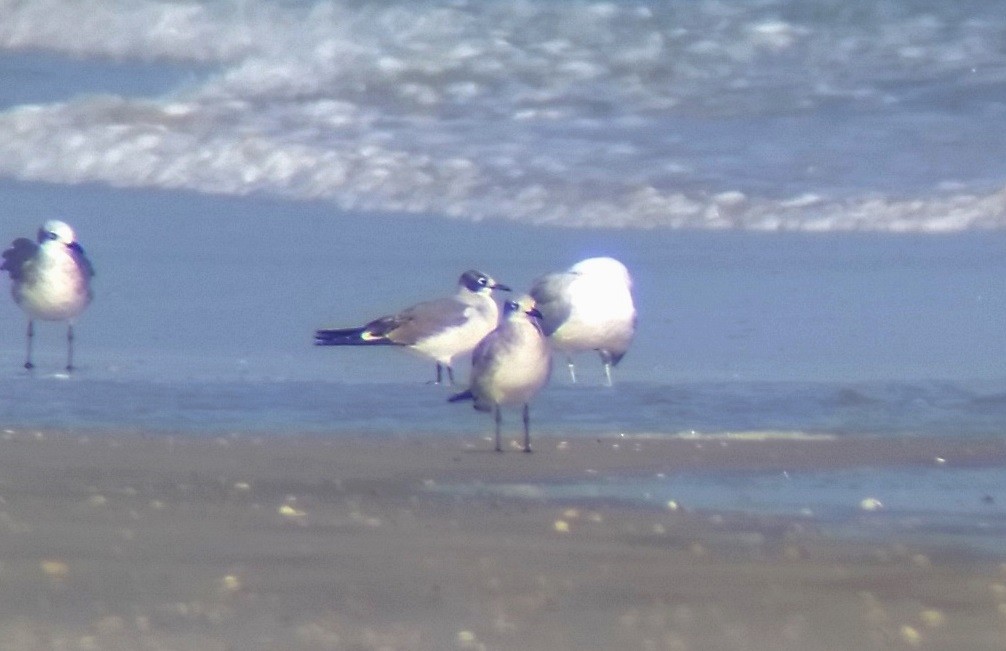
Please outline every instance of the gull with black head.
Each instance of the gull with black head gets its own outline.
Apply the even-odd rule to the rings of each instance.
[[[492,295],[492,290],[511,291],[508,287],[479,271],[469,269],[459,277],[457,292],[452,296],[419,303],[394,314],[381,317],[359,327],[335,329],[320,329],[315,332],[315,346],[362,346],[387,345],[404,347],[436,362],[436,383],[441,384],[445,367],[450,383],[454,384],[453,359],[474,349],[478,342],[496,327],[499,317],[499,308]]]

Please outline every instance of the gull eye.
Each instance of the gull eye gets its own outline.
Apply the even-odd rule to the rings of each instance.
[[[478,284],[484,286],[488,284],[488,280],[487,278],[483,276],[478,279]]]

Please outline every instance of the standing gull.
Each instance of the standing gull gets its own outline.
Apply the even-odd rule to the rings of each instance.
[[[524,297],[518,301],[508,301],[504,306],[504,316],[500,325],[483,339],[473,351],[470,389],[450,397],[450,402],[473,399],[476,410],[493,412],[495,424],[495,451],[501,452],[501,405],[522,405],[524,432],[523,452],[531,452],[529,425],[529,401],[547,382],[551,369],[550,349],[536,319],[541,316],[530,297]]]
[[[636,312],[632,296],[632,279],[627,269],[621,262],[609,257],[597,257],[580,261],[565,271],[545,275],[535,281],[530,291],[542,316],[543,331],[556,349],[566,353],[572,382],[576,382],[575,368],[572,357],[574,353],[590,350],[597,350],[603,362],[607,386],[612,386],[611,370],[625,354],[635,334]]]
[[[12,294],[15,301],[28,314],[26,369],[33,369],[32,346],[35,319],[67,322],[67,371],[73,371],[73,320],[85,310],[93,298],[90,282],[94,271],[81,246],[77,243],[74,231],[68,224],[57,220],[48,220],[39,229],[36,243],[26,238],[17,238],[2,255],[3,261],[0,270],[7,270],[12,280]]]
[[[493,290],[511,291],[509,287],[496,282],[486,274],[470,269],[460,276],[457,293],[453,296],[420,303],[392,315],[383,316],[360,327],[340,329],[320,329],[315,332],[315,345],[323,346],[358,345],[393,345],[406,347],[436,362],[436,383],[441,384],[443,367],[446,367],[449,381],[454,384],[452,361],[457,355],[469,353],[480,340],[496,327],[499,316],[499,309],[491,294]]]

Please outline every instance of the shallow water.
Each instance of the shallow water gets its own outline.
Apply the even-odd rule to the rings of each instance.
[[[62,374],[32,377],[10,374],[0,380],[2,425],[17,428],[56,428],[82,432],[101,429],[188,434],[200,436],[245,433],[277,435],[312,433],[321,435],[418,436],[428,433],[452,433],[477,437],[491,431],[491,420],[465,404],[447,404],[447,397],[457,389],[425,385],[422,381],[353,383],[330,381],[248,379],[228,381],[137,379],[92,379],[85,368],[71,379]],[[620,383],[616,388],[563,385],[559,378],[537,398],[532,408],[533,430],[551,445],[560,437],[743,434],[762,432],[801,434],[908,436],[949,436],[965,443],[969,437],[999,436],[1006,416],[1004,393],[941,383],[927,384],[723,383],[693,384]],[[521,427],[517,410],[504,414],[506,431],[516,437]]]
[[[444,219],[388,216],[370,219],[337,212],[327,203],[225,198],[185,193],[0,182],[10,238],[34,233],[39,223],[54,214],[69,215],[97,270],[95,303],[79,323],[80,366],[93,378],[144,377],[221,380],[253,378],[397,382],[405,371],[423,381],[433,378],[427,364],[390,350],[313,350],[310,333],[321,325],[355,325],[420,300],[453,292],[457,277],[467,268],[479,268],[519,290],[543,272],[564,268],[585,256],[607,254],[621,258],[633,273],[640,316],[639,336],[615,375],[620,380],[677,384],[714,381],[900,381],[994,382],[1002,378],[1006,344],[999,329],[1006,313],[1006,233],[980,232],[938,236],[862,234],[756,234],[731,232],[568,230],[488,222],[466,224]],[[0,303],[5,332],[0,353],[16,359],[23,347],[23,318],[11,301]],[[40,371],[59,369],[63,345],[60,327],[39,328],[38,352],[50,356]],[[600,382],[599,362],[587,355],[578,360],[585,384]]]
[[[484,421],[465,407],[444,403],[450,390],[429,386],[434,365],[393,349],[315,348],[310,335],[317,326],[358,324],[426,298],[451,293],[456,277],[467,267],[481,268],[520,291],[538,275],[591,254],[614,254],[633,272],[641,327],[631,350],[615,371],[615,389],[602,388],[601,364],[595,355],[578,356],[580,384],[571,386],[563,359],[557,359],[551,383],[535,406],[535,423],[542,431],[587,433],[775,430],[847,433],[997,435],[1006,421],[1006,381],[999,362],[1006,354],[1000,324],[1006,321],[1006,235],[992,232],[949,235],[758,234],[573,230],[392,216],[368,222],[334,214],[326,204],[207,197],[189,194],[11,183],[0,184],[0,196],[18,220],[36,224],[56,206],[72,206],[77,230],[97,270],[94,303],[76,327],[78,371],[70,379],[60,375],[65,345],[62,325],[40,324],[36,338],[36,371],[33,378],[22,369],[24,318],[12,301],[1,301],[0,373],[8,422],[193,430],[345,431],[360,428],[401,432],[481,428]],[[467,361],[457,360],[459,383],[467,375]]]
[[[596,475],[581,481],[526,484],[468,484],[440,487],[436,489],[451,495],[495,495],[525,500],[557,500],[567,503],[582,503],[587,509],[614,502],[632,504],[649,509],[706,513],[715,520],[718,513],[731,512],[795,518],[807,529],[842,539],[924,541],[930,546],[969,549],[995,555],[1006,555],[1006,509],[1003,505],[1006,468],[948,468],[943,459],[935,459],[930,466],[867,467],[835,471],[672,473],[633,477]]]
[[[70,379],[59,376],[65,345],[62,326],[40,324],[36,338],[37,371],[33,380],[20,368],[25,320],[11,300],[1,302],[0,372],[11,422],[68,423],[78,418],[95,425],[220,431],[220,429],[345,430],[362,426],[370,412],[391,431],[427,431],[482,425],[461,406],[441,404],[450,391],[424,385],[433,378],[433,365],[393,349],[313,348],[310,334],[318,326],[358,324],[425,298],[450,293],[461,270],[477,267],[520,290],[539,275],[590,254],[615,254],[633,270],[640,319],[638,338],[617,371],[614,391],[601,387],[601,364],[594,354],[577,357],[581,384],[571,387],[563,359],[557,359],[552,381],[534,410],[543,431],[658,432],[774,429],[847,433],[996,434],[1006,420],[1006,384],[999,361],[1006,356],[1000,325],[1006,317],[1006,234],[986,233],[934,236],[577,231],[488,223],[461,225],[448,220],[389,217],[383,222],[354,222],[351,228],[322,204],[10,183],[0,186],[4,203],[38,223],[52,206],[73,206],[79,234],[96,267],[96,300],[76,328],[79,370]],[[466,360],[458,360],[459,382],[467,375]],[[350,404],[348,416],[327,404]]]

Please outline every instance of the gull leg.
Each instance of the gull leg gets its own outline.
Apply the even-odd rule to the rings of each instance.
[[[605,377],[605,383],[607,387],[613,387],[612,372],[613,361],[616,360],[609,351],[600,348],[598,351],[604,367]]]
[[[501,411],[499,405],[494,405],[495,435],[495,452],[502,452],[501,441]]]
[[[27,350],[26,355],[26,361],[24,365],[24,369],[33,369],[34,365],[31,360],[32,354],[32,346],[34,334],[33,320],[29,318],[26,339],[26,346]]]
[[[448,380],[451,386],[455,385],[453,370],[451,366],[442,364],[438,362],[436,365],[436,374],[435,385],[441,385],[443,380],[443,371],[446,369]]]
[[[74,336],[72,323],[68,323],[67,334],[67,364],[66,368],[67,372],[71,372],[74,369],[73,364],[73,346]]]
[[[523,406],[523,413],[522,411],[524,430],[524,445],[523,450],[526,454],[532,452],[530,445],[529,412],[529,406],[526,402]]]
[[[575,366],[573,360],[571,356],[567,357],[567,363],[572,383],[576,383],[577,382],[575,370]]]

